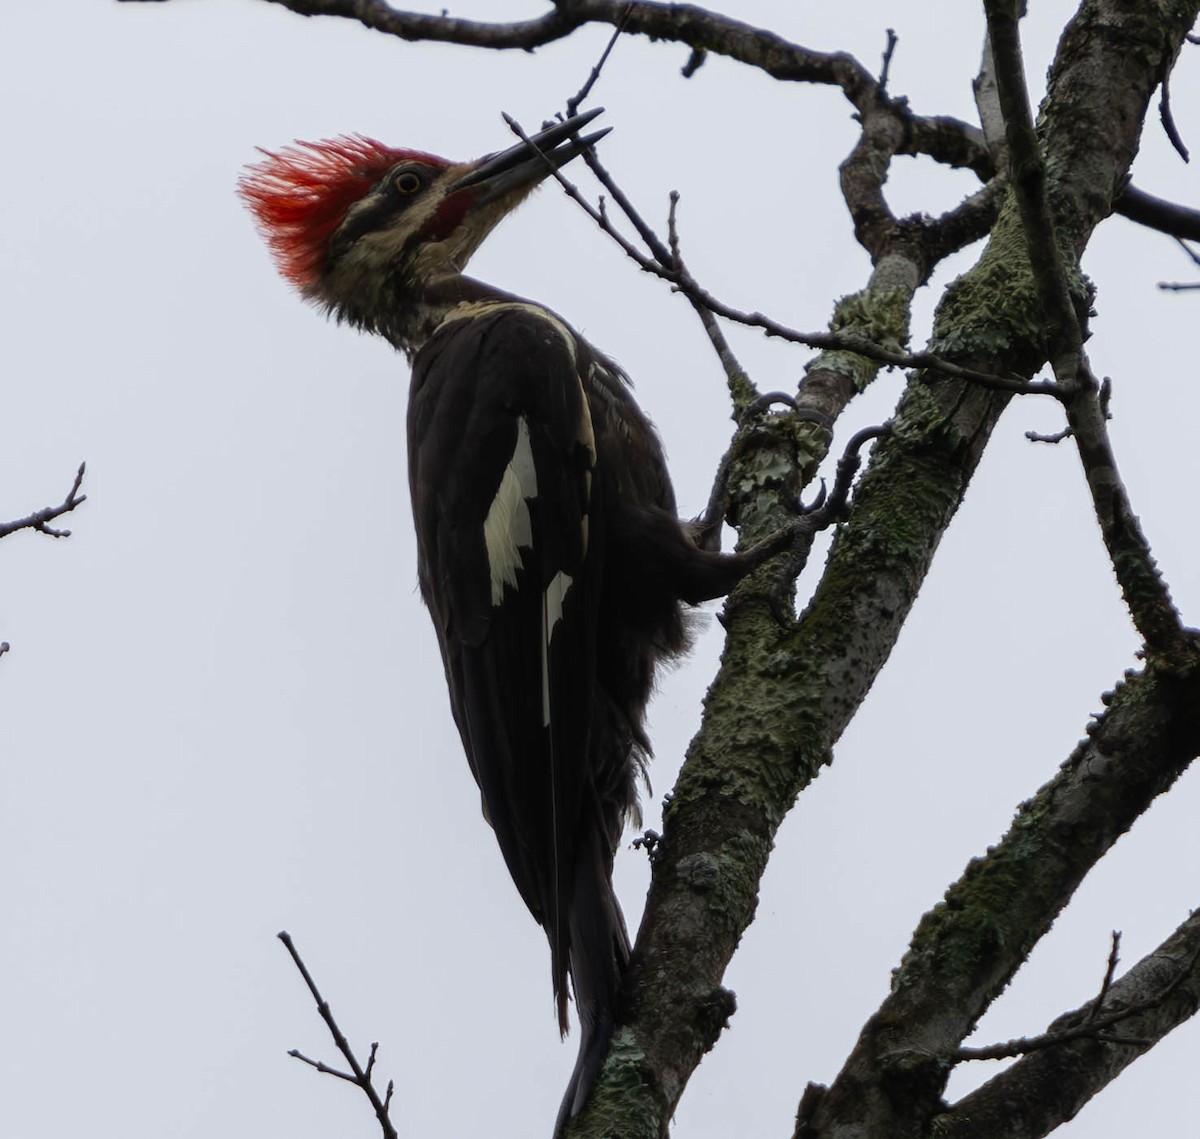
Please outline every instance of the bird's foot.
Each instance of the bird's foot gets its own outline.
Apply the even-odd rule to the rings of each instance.
[[[733,451],[732,447],[721,460],[704,513],[689,524],[693,538],[699,548],[712,552],[721,552],[721,533],[728,505],[728,483]],[[739,427],[745,429],[757,417],[780,405],[789,409],[795,417],[831,430],[833,421],[822,413],[798,407],[794,397],[784,392],[770,392],[759,396],[744,409],[738,418]]]
[[[811,505],[798,501],[795,507],[798,517],[742,554],[756,568],[764,562],[781,554],[785,556],[776,573],[769,595],[769,602],[773,615],[781,626],[787,627],[795,622],[794,605],[795,582],[807,563],[817,533],[848,516],[850,488],[861,463],[861,450],[867,442],[891,433],[887,424],[861,430],[852,437],[839,461],[832,491],[828,491],[824,481]]]

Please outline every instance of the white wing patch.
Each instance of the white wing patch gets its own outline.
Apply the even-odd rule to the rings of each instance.
[[[517,420],[518,430],[513,455],[505,469],[499,486],[484,522],[484,537],[489,565],[492,606],[502,604],[505,586],[516,587],[518,570],[523,566],[521,551],[532,546],[532,525],[527,501],[537,496],[537,479],[527,420],[522,417]]]
[[[544,640],[548,646],[553,634],[554,628],[563,615],[563,601],[573,582],[572,577],[560,570],[546,587],[544,606]]]
[[[573,578],[560,570],[545,588],[542,611],[542,634],[541,657],[543,725],[549,727],[551,719],[549,684],[549,649],[556,626],[563,616],[563,603],[567,593],[573,584]]]

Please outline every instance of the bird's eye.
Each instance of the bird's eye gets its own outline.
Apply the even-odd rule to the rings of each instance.
[[[399,173],[395,178],[393,184],[396,190],[403,194],[412,194],[421,188],[422,180],[418,174],[410,170]]]

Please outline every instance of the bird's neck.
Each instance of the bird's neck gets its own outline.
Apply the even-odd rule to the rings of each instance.
[[[446,275],[424,282],[419,289],[406,290],[406,294],[395,303],[381,306],[376,312],[358,320],[346,313],[348,319],[382,336],[411,360],[439,328],[457,313],[495,304],[520,303],[520,298],[472,278],[455,273]]]

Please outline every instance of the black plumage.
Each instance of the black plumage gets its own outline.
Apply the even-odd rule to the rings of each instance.
[[[521,896],[548,936],[560,1028],[567,1030],[567,973],[573,978],[583,1037],[575,1084],[586,1092],[606,1049],[629,941],[611,882],[613,855],[627,821],[637,808],[636,783],[649,747],[642,723],[657,664],[687,644],[681,603],[724,594],[745,570],[740,559],[700,550],[679,521],[661,447],[618,369],[548,310],[500,294],[474,300],[463,317],[450,316],[415,356],[408,426],[410,481],[418,538],[420,583],[438,633],[455,717],[489,819]],[[521,500],[489,537],[487,520],[504,506],[505,488]]]
[[[418,545],[420,587],[437,631],[455,720],[490,823],[520,896],[547,934],[559,1028],[566,1032],[569,976],[581,1021],[580,1054],[559,1118],[559,1129],[585,1102],[607,1051],[630,944],[611,881],[613,858],[625,825],[637,811],[637,785],[649,748],[643,720],[657,665],[687,646],[683,605],[722,595],[752,566],[746,558],[700,549],[691,528],[680,521],[661,446],[619,369],[549,310],[462,276],[461,267],[487,233],[546,173],[595,141],[573,137],[583,120],[535,136],[547,159],[524,146],[464,165],[354,137],[291,148],[254,167],[241,184],[286,276],[340,318],[380,333],[412,358],[413,370],[408,420],[409,475]]]

